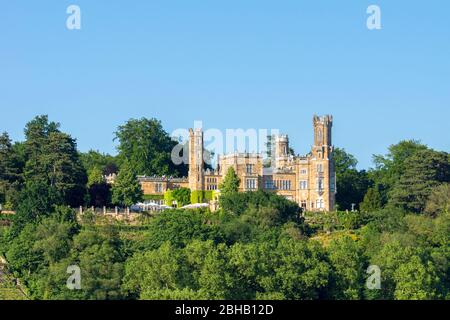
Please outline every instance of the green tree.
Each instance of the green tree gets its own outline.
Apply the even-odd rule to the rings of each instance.
[[[354,156],[346,152],[344,149],[336,148],[333,153],[333,158],[335,165],[338,192],[336,196],[336,202],[340,210],[347,210],[352,209],[352,205],[353,203],[356,209],[361,202],[362,202],[370,184],[367,173],[364,170],[360,171],[356,168],[358,162]]]
[[[157,249],[140,253],[136,253],[133,257],[128,259],[125,266],[124,289],[129,291],[131,295],[143,299],[161,299],[160,292],[166,290],[176,290],[182,288],[184,284],[183,278],[186,274],[181,270],[185,264],[182,258],[182,254],[180,250],[174,247],[167,241]]]
[[[418,141],[414,140],[403,140],[396,144],[390,146],[387,155],[374,155],[373,160],[376,167],[369,172],[370,179],[374,182],[374,185],[379,185],[383,186],[379,190],[383,192],[383,198],[387,198],[389,193],[396,184],[405,171],[407,167],[405,163],[408,158],[420,151],[426,150],[427,146],[422,144]]]
[[[124,273],[124,258],[120,251],[121,243],[118,233],[111,227],[103,230],[87,229],[84,230],[74,238],[74,244],[72,248],[71,261],[71,265],[78,265],[81,270],[83,299],[92,300],[111,300],[122,299],[124,296],[121,288],[121,284]]]
[[[77,206],[83,203],[86,190],[85,187],[87,180],[86,173],[79,159],[75,140],[68,135],[63,133],[51,133],[46,144],[43,147],[43,153],[40,158],[39,164],[42,175],[51,186],[56,188],[61,194],[66,204],[73,206]]]
[[[396,287],[394,295],[397,300],[431,300],[439,298],[437,288],[440,280],[436,273],[435,268],[430,261],[424,263],[420,257],[416,255],[414,255],[406,262],[400,265],[393,275],[396,283]]]
[[[223,243],[211,250],[207,252],[202,266],[199,270],[198,283],[200,290],[199,290],[206,299],[211,300],[222,300],[231,299],[234,285],[233,275],[229,271],[226,258],[227,252],[227,248]]]
[[[333,154],[334,166],[335,164],[335,170],[337,174],[341,174],[350,169],[356,169],[358,162],[356,158],[352,155],[346,152],[345,149],[339,148],[335,148]]]
[[[55,122],[49,122],[48,115],[42,115],[34,118],[34,119],[27,123],[24,131],[26,140],[26,150],[27,158],[32,162],[37,162],[39,157],[42,153],[42,147],[46,142],[48,138],[51,133],[56,133],[60,132],[60,124]],[[31,162],[27,169],[29,175],[33,175],[32,174],[33,167]]]
[[[228,254],[228,262],[231,274],[233,274],[235,285],[233,289],[235,299],[246,299],[251,300],[270,294],[265,291],[264,286],[273,275],[273,270],[274,264],[273,255],[267,253],[276,251],[277,244],[272,244],[268,242],[252,242],[247,244],[237,243],[230,247]]]
[[[116,158],[108,154],[101,153],[98,151],[91,150],[86,153],[80,153],[80,158],[89,176],[93,170],[100,170],[102,175],[107,175],[115,173],[119,171]]]
[[[107,184],[103,175],[102,171],[97,167],[93,167],[88,177],[88,181],[87,188],[88,186],[89,204],[91,206],[98,207],[109,206],[111,203],[111,186]]]
[[[301,210],[298,204],[274,193],[259,190],[255,192],[235,193],[222,194],[220,199],[221,203],[221,207],[224,211],[236,214],[237,216],[242,215],[251,208],[255,209],[264,208],[271,208],[277,210],[277,214],[266,219],[272,219],[271,223],[277,225],[291,221],[299,221],[300,214]]]
[[[368,189],[363,201],[360,205],[360,207],[361,211],[366,212],[370,212],[378,210],[383,208],[385,204],[386,201],[383,196],[383,192],[381,190],[382,186],[381,185],[377,185]]]
[[[100,184],[94,184],[90,186],[88,190],[89,198],[89,206],[93,206],[98,208],[101,207],[105,206],[107,207],[111,205],[112,201],[111,186],[104,182]]]
[[[40,253],[43,257],[43,264],[40,266],[52,264],[50,263],[55,263],[67,257],[71,248],[71,242],[73,235],[78,231],[78,226],[76,222],[72,220],[67,221],[59,219],[57,215],[55,215],[44,219],[36,226],[35,241],[33,246],[33,250]]]
[[[112,202],[119,205],[126,206],[130,206],[136,203],[143,200],[143,193],[142,188],[134,172],[134,171],[129,163],[124,163],[122,167],[112,188]]]
[[[340,210],[351,210],[354,203],[354,208],[358,209],[360,203],[363,202],[366,193],[370,185],[367,173],[363,170],[359,171],[355,169],[351,169],[342,174],[337,177],[337,184],[338,192],[336,195],[336,202]]]
[[[188,170],[188,166],[184,164],[179,165],[175,165],[171,158],[172,151],[179,143],[173,140],[163,128],[161,122],[155,119],[149,119],[143,118],[141,119],[131,119],[125,124],[119,127],[116,133],[116,138],[119,142],[118,150],[119,152],[118,158],[121,164],[128,162],[135,170],[137,174],[150,176],[153,175],[160,175],[187,176]]]
[[[11,271],[23,278],[35,271],[42,266],[43,257],[39,252],[33,249],[35,240],[36,225],[31,223],[25,225],[17,236],[10,240],[6,253],[6,257],[9,263],[9,267]]]
[[[88,187],[92,187],[90,186],[97,184],[102,184],[106,181],[105,180],[101,170],[97,167],[94,167],[90,172],[88,176],[88,184],[87,182]]]
[[[199,211],[191,211],[178,210],[174,211],[167,211],[160,214],[153,219],[151,221],[145,234],[144,245],[146,249],[156,249],[166,242],[170,242],[174,247],[183,247],[188,243],[194,239],[219,241],[221,239],[221,235],[217,226],[208,222],[208,217],[203,213]]]
[[[332,299],[341,300],[358,300],[362,298],[365,275],[365,268],[367,264],[362,251],[358,245],[350,237],[345,237],[340,239],[333,241],[328,248],[328,253],[333,272],[331,289],[330,287],[329,293]]]
[[[428,199],[434,187],[442,183],[446,183],[450,182],[450,164],[448,161],[448,154],[431,150],[423,150],[417,152],[406,160],[404,172],[392,190],[391,195],[391,203],[396,206],[418,213],[424,210]]]
[[[54,209],[54,205],[60,205],[64,204],[61,196],[55,188],[41,181],[30,181],[20,193],[19,200],[19,205],[18,205],[14,224],[11,231],[16,234],[18,232],[28,223],[37,223],[41,218],[49,216]]]
[[[448,213],[450,209],[450,183],[444,183],[432,189],[425,208],[425,213],[430,216],[435,217],[439,215],[444,213]]]
[[[56,189],[67,205],[76,206],[83,204],[86,191],[85,187],[87,180],[86,173],[82,165],[76,147],[76,141],[68,135],[59,131],[59,124],[52,122],[48,123],[48,116],[39,116],[27,124],[25,129],[27,161],[25,167],[25,181],[28,183],[32,181],[40,183],[44,183]]]
[[[314,300],[322,298],[329,283],[331,269],[327,261],[325,252],[318,243],[312,242],[289,240],[282,240],[276,250],[273,265],[273,275],[262,280],[262,284],[266,292],[273,293],[281,293],[285,299],[292,300]]]
[[[219,188],[221,192],[221,195],[227,195],[231,194],[236,193],[239,191],[240,182],[241,182],[235,171],[233,167],[230,167],[227,171],[222,183],[220,184]]]
[[[191,190],[188,188],[180,188],[172,191],[172,195],[175,200],[177,201],[178,207],[182,207],[186,205],[190,204],[191,200]]]
[[[398,237],[387,241],[382,247],[380,251],[373,257],[371,263],[380,267],[382,271],[382,289],[376,293],[377,298],[391,300],[395,299],[402,300],[426,300],[442,298],[441,294],[438,292],[439,284],[444,280],[439,278],[439,274],[429,253],[429,249],[425,246],[419,246],[407,240],[408,244],[402,244]]]
[[[12,198],[13,194],[19,191],[21,180],[21,167],[20,162],[8,134],[6,132],[0,135],[0,204],[8,204],[8,202],[11,207]]]

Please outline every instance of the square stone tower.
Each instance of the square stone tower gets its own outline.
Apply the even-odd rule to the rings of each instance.
[[[322,117],[314,116],[313,120],[314,132],[314,144],[312,148],[311,157],[310,178],[311,176],[311,209],[316,210],[323,210],[328,211],[333,210],[335,203],[336,183],[333,157],[332,132],[333,116],[327,115]]]
[[[194,129],[190,129],[189,132],[189,188],[194,191],[204,190],[204,142],[203,131],[199,128]]]

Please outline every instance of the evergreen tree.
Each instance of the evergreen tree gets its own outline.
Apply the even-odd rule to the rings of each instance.
[[[235,171],[233,167],[230,167],[227,171],[227,172],[223,180],[223,181],[219,187],[222,195],[227,195],[239,192],[240,180]]]
[[[446,183],[450,182],[450,164],[448,161],[448,154],[443,152],[439,152],[428,150],[419,151],[405,161],[405,170],[396,184],[391,193],[391,203],[396,206],[418,213],[424,210],[427,201],[434,187],[442,183]]]
[[[46,184],[55,189],[60,195],[66,205],[77,206],[83,204],[86,191],[85,187],[87,180],[86,172],[82,165],[77,151],[76,141],[68,135],[59,131],[59,124],[52,122],[48,123],[48,116],[40,116],[29,122],[25,128],[27,161],[25,167],[25,179],[26,183],[36,182]]]
[[[125,163],[120,170],[116,180],[112,188],[112,202],[115,204],[125,206],[130,206],[142,200],[143,196],[143,191],[134,171],[129,163]]]
[[[18,189],[20,181],[20,170],[13,146],[8,134],[6,132],[0,135],[0,204],[3,204],[8,201],[8,203],[10,199],[8,199],[10,195],[13,191]]]
[[[360,205],[360,210],[366,212],[370,212],[378,210],[383,208],[385,201],[383,198],[383,194],[380,190],[381,186],[377,185],[368,189],[363,201]]]
[[[408,158],[420,151],[427,150],[427,146],[422,144],[418,141],[414,140],[403,140],[396,144],[389,146],[389,152],[385,155],[375,155],[374,158],[375,168],[369,172],[370,179],[373,181],[374,185],[380,185],[383,187],[378,190],[382,193],[383,198],[387,199],[391,190],[393,189],[407,168],[406,161]]]

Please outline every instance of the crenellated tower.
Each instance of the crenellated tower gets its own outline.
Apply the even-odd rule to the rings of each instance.
[[[312,148],[311,167],[310,169],[312,189],[311,200],[311,207],[312,209],[329,211],[334,209],[335,204],[336,184],[336,177],[335,173],[333,155],[332,134],[333,118],[331,115],[327,115],[320,117],[315,115],[313,119],[314,133],[314,144]]]
[[[314,133],[314,139],[313,154],[319,158],[324,158],[322,159],[330,158],[332,151],[333,153],[332,139],[332,135],[333,117],[330,115],[320,117],[315,115],[313,119]]]

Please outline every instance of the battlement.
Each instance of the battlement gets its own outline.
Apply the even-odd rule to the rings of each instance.
[[[236,158],[255,158],[259,159],[263,157],[261,154],[257,153],[247,153],[233,152],[235,153],[230,153],[222,155],[218,155],[219,159],[223,160],[227,159]]]
[[[316,125],[318,124],[329,125],[333,123],[333,117],[332,115],[328,115],[320,116],[314,115],[313,120],[313,124]]]
[[[274,137],[275,141],[280,142],[286,142],[286,144],[289,140],[289,139],[288,135],[282,134],[278,134],[280,135],[274,135]]]

